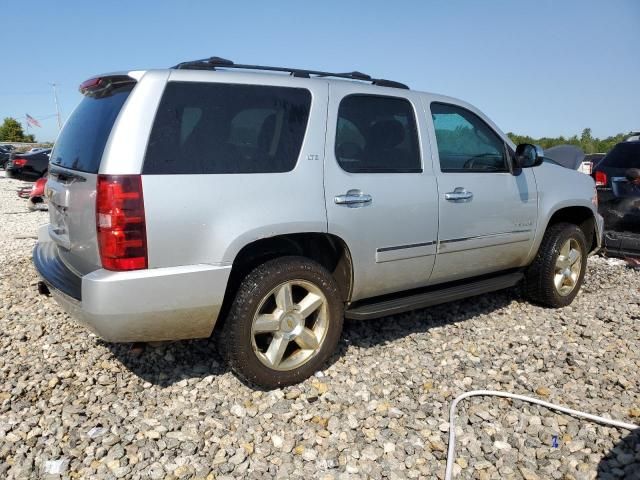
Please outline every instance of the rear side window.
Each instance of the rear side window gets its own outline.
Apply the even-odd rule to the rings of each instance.
[[[214,83],[170,82],[166,88],[157,113],[150,137],[144,164],[143,174],[181,174],[270,173],[291,171],[295,167],[301,148],[308,120],[311,102],[311,93],[305,89],[282,87]]]
[[[409,173],[422,171],[416,123],[413,107],[409,101],[400,98],[366,95],[349,95],[342,100],[339,107],[335,151],[338,162],[343,170],[354,173]]]
[[[473,113],[461,107],[442,103],[431,103],[431,110],[435,131],[439,155],[441,172],[507,172],[507,162],[505,144],[501,138],[481,119]]]
[[[623,168],[640,168],[640,143],[630,142],[626,143],[619,143],[607,154],[597,166],[600,167]]]
[[[98,173],[101,159],[105,146],[115,121],[124,103],[133,88],[133,84],[112,90],[100,96],[85,96],[69,118],[57,139],[50,160],[52,164],[89,173]]]

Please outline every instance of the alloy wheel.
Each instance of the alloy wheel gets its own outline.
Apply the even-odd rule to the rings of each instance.
[[[329,320],[328,316],[327,299],[320,289],[310,282],[303,280],[291,280],[277,286],[262,299],[252,321],[251,335],[254,352],[261,363],[271,369],[282,371],[292,370],[305,364],[320,350],[327,333]]]
[[[569,238],[562,246],[555,265],[554,281],[554,285],[559,295],[566,296],[570,294],[575,288],[580,277],[582,265],[582,250],[577,240],[573,238]]]

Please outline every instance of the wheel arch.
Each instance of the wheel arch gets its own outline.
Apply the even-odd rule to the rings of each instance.
[[[225,317],[229,307],[243,278],[256,267],[275,258],[292,255],[305,257],[317,262],[327,269],[336,281],[343,301],[346,302],[350,301],[353,285],[353,264],[350,251],[343,239],[335,235],[321,232],[302,232],[277,235],[255,240],[243,246],[234,257],[231,272],[226,290],[221,313],[221,320]]]
[[[555,211],[549,220],[547,227],[562,222],[571,223],[577,225],[582,231],[587,242],[587,249],[589,253],[598,245],[597,238],[596,219],[592,209],[584,206],[574,206],[561,208]]]
[[[590,206],[572,204],[574,205],[559,205],[551,212],[543,228],[539,228],[534,248],[532,249],[530,261],[534,259],[541,245],[545,232],[552,226],[563,222],[573,224],[578,226],[584,234],[587,245],[587,252],[595,251],[599,246],[596,214]]]

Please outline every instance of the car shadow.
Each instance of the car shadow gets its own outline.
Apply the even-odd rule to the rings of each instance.
[[[640,480],[640,428],[626,434],[601,460],[598,465],[597,474],[597,478],[603,480],[610,480],[623,478],[629,480]]]
[[[226,373],[228,369],[225,363],[220,357],[216,350],[216,343],[212,337],[208,339],[153,343],[111,343],[100,340],[124,366],[134,374],[145,381],[161,387],[166,387],[184,380],[199,379],[212,375],[217,376]]]
[[[507,305],[512,301],[520,298],[519,288],[512,288],[487,296],[480,296],[402,314],[364,321],[345,321],[343,333],[338,347],[325,366],[326,368],[345,356],[350,346],[369,347],[386,344],[416,333],[423,333],[434,327],[465,321],[478,315],[489,314]],[[155,345],[151,344],[129,344],[102,342],[125,367],[145,381],[163,387],[185,380],[221,375],[228,371],[226,364],[217,351],[215,338],[208,339],[180,341]],[[252,389],[261,389],[253,385],[245,384]]]

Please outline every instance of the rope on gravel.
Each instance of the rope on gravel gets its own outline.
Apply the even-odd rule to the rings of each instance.
[[[573,416],[587,419],[595,422],[629,430],[633,430],[640,429],[640,425],[633,424],[607,418],[576,410],[531,397],[506,392],[490,390],[474,390],[462,394],[455,398],[450,407],[449,420],[449,437],[446,468],[445,473],[445,480],[451,480],[453,477],[453,467],[455,459],[455,429],[456,409],[459,402],[467,398],[477,396],[494,396],[519,400],[525,402],[535,404]]]

